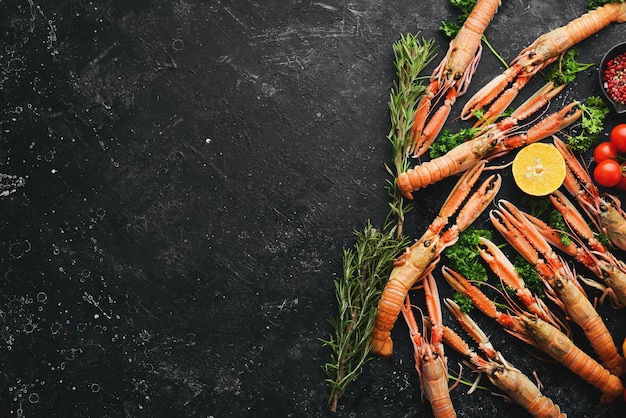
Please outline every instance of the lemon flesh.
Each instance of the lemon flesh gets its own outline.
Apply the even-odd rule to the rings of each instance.
[[[545,196],[557,190],[562,184],[565,178],[566,172],[566,167],[564,159],[560,152],[552,145],[544,143],[534,143],[526,146],[519,151],[513,162],[512,169],[514,180],[518,187],[525,193],[534,196]]]

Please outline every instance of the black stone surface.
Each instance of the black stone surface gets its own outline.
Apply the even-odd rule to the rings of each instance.
[[[332,280],[341,272],[341,249],[353,245],[352,231],[371,222],[381,224],[387,212],[386,163],[390,160],[388,94],[395,78],[391,44],[409,31],[436,40],[441,56],[448,42],[437,29],[442,20],[453,21],[458,13],[447,2],[389,1],[213,0],[79,1],[5,0],[0,2],[0,173],[0,411],[1,417],[299,417],[330,416],[322,367],[331,354],[319,341],[331,333],[327,319],[337,311]],[[406,416],[431,417],[430,406],[422,401],[406,329],[400,322],[393,332],[396,348],[392,359],[373,359],[339,404],[338,417]],[[624,402],[599,405],[600,392],[557,364],[535,358],[526,347],[480,316],[479,320],[505,357],[527,373],[538,372],[547,393],[572,417],[624,417]],[[485,35],[507,61],[537,37],[584,13],[586,1],[505,1]],[[467,396],[465,386],[451,391],[459,417],[529,417],[521,408],[483,390]],[[407,233],[416,237],[434,217],[454,179],[420,191],[415,198],[420,209],[409,214]],[[613,25],[579,43],[579,61],[598,63],[606,49],[626,38],[625,26]],[[553,101],[553,107],[600,93],[595,68],[581,75]],[[466,125],[455,119],[465,99],[503,69],[486,50],[469,92],[458,101],[448,126],[455,130]],[[619,345],[624,339],[625,310],[615,311],[607,304],[599,308]],[[509,173],[505,170],[502,197],[519,198]],[[522,91],[518,104],[543,82],[538,78]],[[448,350],[451,368],[457,370],[460,357]],[[625,121],[612,112],[606,126]],[[489,227],[484,216],[477,226]],[[588,350],[579,333],[574,337]],[[442,296],[450,290],[441,282]]]

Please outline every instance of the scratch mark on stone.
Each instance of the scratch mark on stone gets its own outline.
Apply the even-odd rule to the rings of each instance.
[[[248,29],[248,25],[247,25],[243,22],[227,7],[223,7],[224,10],[241,26],[247,30]]]
[[[265,62],[277,65],[294,66],[304,70],[306,64],[310,61],[305,57],[301,57],[297,55],[278,54],[278,55],[267,57],[263,59]]]
[[[233,57],[228,55],[218,57],[220,58],[216,61],[230,65],[238,74],[242,75],[245,81],[253,82],[251,83],[255,84],[260,78],[260,76],[241,66],[235,63]],[[239,81],[236,83],[238,84],[241,82]]]
[[[103,58],[109,54],[112,49],[118,45],[117,41],[116,41],[95,58],[89,62],[89,67],[95,67]]]
[[[289,311],[297,307],[299,303],[299,299],[296,297],[290,300],[284,298],[281,303],[272,302],[268,302],[261,305],[261,310],[265,312],[266,317],[270,312],[274,312],[272,316],[276,317],[284,311]]]
[[[345,31],[345,24],[337,24],[329,26],[299,28],[291,27],[287,27],[283,29],[272,29],[263,31],[261,34],[252,36],[253,39],[258,39],[262,42],[282,42],[289,41],[295,38],[305,41],[316,39],[350,37],[354,37],[357,33],[354,31]]]
[[[316,2],[312,4],[323,8],[329,10],[333,11],[337,11],[338,9],[335,7],[324,3],[318,2]]]
[[[184,121],[184,118],[180,117],[174,119],[171,123],[165,126],[159,133],[159,134],[163,134],[167,131],[175,127]]]

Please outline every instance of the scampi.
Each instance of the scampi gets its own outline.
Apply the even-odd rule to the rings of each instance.
[[[559,306],[570,319],[581,327],[594,350],[598,355],[605,367],[618,377],[624,373],[624,358],[618,353],[616,345],[606,325],[593,306],[569,266],[552,248],[543,236],[520,210],[511,203],[505,200],[500,200],[496,209],[490,211],[490,218],[493,225],[520,255],[533,265],[542,279],[547,296]]]
[[[478,344],[479,348],[488,358],[484,358],[472,350],[469,346],[458,334],[448,327],[444,327],[444,341],[458,352],[468,358],[477,371],[485,373],[492,384],[504,392],[507,397],[524,408],[535,418],[563,418],[567,416],[551,399],[543,394],[538,386],[517,368],[504,359],[503,355],[493,347],[487,336],[471,317],[460,309],[456,302],[445,298],[444,303],[464,329]]]
[[[476,307],[488,316],[496,320],[505,330],[519,339],[539,349],[563,365],[602,392],[600,402],[610,402],[614,401],[623,394],[624,388],[620,378],[616,376],[574,344],[571,339],[557,328],[535,316],[512,305],[507,306],[513,313],[511,314],[499,311],[493,302],[483,293],[458,273],[450,269],[443,269],[444,277],[452,287],[470,297]],[[466,290],[472,288],[471,292]]]
[[[520,52],[518,56],[511,62],[510,67],[483,87],[466,102],[461,114],[461,119],[469,119],[474,116],[475,112],[483,109],[491,103],[489,112],[494,115],[499,115],[510,105],[519,92],[528,82],[535,75],[557,60],[560,56],[573,46],[612,23],[626,23],[626,3],[613,2],[605,5],[589,12],[573,20],[564,26],[555,29],[538,37],[534,42]]]
[[[438,158],[422,163],[407,171],[398,175],[397,182],[398,188],[407,199],[413,199],[412,192],[428,186],[453,175],[461,173],[481,160],[493,158],[506,154],[512,150],[545,138],[565,128],[580,118],[581,114],[578,108],[578,102],[573,102],[558,111],[546,117],[521,133],[517,127],[519,121],[518,112],[499,122],[487,126],[480,130],[475,137],[462,143]],[[527,108],[523,104],[518,110],[520,114],[525,114]],[[534,106],[533,102],[528,106]]]
[[[458,33],[450,43],[446,54],[431,76],[429,85],[418,105],[413,126],[410,137],[411,143],[409,150],[416,157],[423,155],[438,135],[450,113],[452,107],[458,98],[466,92],[480,60],[482,50],[481,37],[501,4],[500,0],[478,0]],[[444,102],[436,111],[432,112],[432,104],[442,101]]]
[[[592,230],[583,216],[563,193],[557,190],[549,196],[551,202],[561,215],[569,228],[569,232],[554,228],[542,220],[527,213],[523,213],[542,234],[550,244],[579,262],[596,276],[597,280],[580,277],[583,282],[602,291],[601,302],[608,296],[612,301],[615,308],[626,308],[626,264],[615,255],[597,238],[597,234]],[[565,235],[568,239],[564,240]]]
[[[378,307],[372,339],[373,345],[372,352],[382,356],[391,356],[393,349],[393,343],[391,337],[391,331],[404,303],[405,297],[410,289],[420,280],[432,271],[438,262],[443,250],[456,242],[459,233],[471,225],[492,201],[499,190],[501,185],[501,177],[497,175],[490,175],[479,187],[477,191],[468,198],[485,167],[485,162],[483,161],[475,165],[461,177],[445,202],[437,216],[420,239],[411,246],[406,251],[396,262],[381,296]],[[449,220],[458,210],[458,214],[454,224],[448,227]]]

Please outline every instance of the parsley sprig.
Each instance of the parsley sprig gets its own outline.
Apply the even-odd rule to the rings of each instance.
[[[520,278],[524,281],[525,287],[531,291],[535,295],[541,298],[545,297],[544,287],[541,279],[534,266],[531,265],[526,259],[519,255],[517,255],[513,262],[514,269],[518,274]]]
[[[429,156],[434,159],[445,154],[452,149],[464,142],[473,138],[482,128],[463,128],[454,134],[450,129],[446,128],[441,133],[437,140],[429,146]]]
[[[479,282],[484,282],[488,278],[486,270],[483,264],[479,262],[480,256],[479,249],[480,236],[491,240],[492,234],[490,230],[481,229],[471,226],[459,234],[459,239],[455,244],[444,251],[444,255],[448,261],[448,265],[454,270],[470,281]],[[453,300],[458,304],[463,312],[469,312],[473,307],[473,303],[470,298],[459,292],[455,291],[452,296]]]
[[[610,110],[605,101],[598,96],[589,96],[584,104],[580,104],[579,106],[582,113],[580,126],[581,130],[578,135],[568,136],[566,142],[572,150],[580,152],[585,152],[598,142],[599,135],[604,129],[604,119],[609,114]]]
[[[571,244],[572,240],[570,235],[566,232],[570,229],[569,228],[562,214],[557,210],[552,210],[550,213],[548,224],[553,228],[559,233],[559,237],[563,245],[567,246]]]
[[[585,64],[579,63],[576,59],[579,53],[575,48],[571,48],[559,57],[559,60],[550,67],[547,72],[545,77],[547,81],[552,81],[556,87],[557,86],[569,83],[574,81],[578,73],[586,70],[594,66],[593,62]]]
[[[574,136],[570,136],[566,139],[566,143],[575,151],[584,152],[588,150],[597,142],[599,135],[604,129],[603,121],[609,112],[608,106],[599,96],[592,96],[587,99],[585,103],[578,106],[582,113],[580,127],[580,133]],[[552,83],[556,86],[573,82],[576,78],[577,74],[594,66],[593,62],[585,64],[577,62],[578,51],[573,48],[569,48],[547,71],[545,78],[548,83]]]

